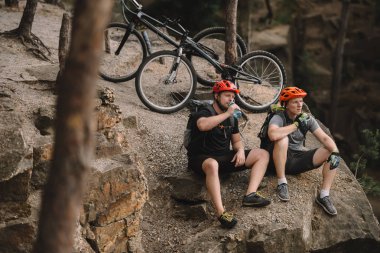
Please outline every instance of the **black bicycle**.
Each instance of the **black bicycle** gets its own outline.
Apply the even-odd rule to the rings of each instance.
[[[197,81],[197,75],[192,63],[186,56],[196,56],[203,59],[213,66],[212,72],[218,74],[215,79],[225,79],[230,80],[236,83],[240,91],[236,98],[236,102],[243,108],[255,112],[265,111],[269,106],[277,101],[281,90],[284,86],[286,82],[286,76],[284,67],[278,58],[269,52],[263,51],[254,51],[247,54],[238,60],[237,64],[232,66],[219,62],[217,56],[213,50],[200,43],[196,42],[187,35],[190,33],[177,22],[175,23],[181,31],[181,40],[178,48],[175,51],[165,50],[154,53],[145,59],[139,68],[135,81],[135,85],[136,91],[140,99],[147,107],[153,111],[161,113],[170,113],[175,112],[185,107],[194,94],[196,89]]]
[[[181,37],[183,33],[168,25],[176,24],[177,20],[173,21],[168,18],[164,17],[165,20],[162,22],[150,16],[142,11],[143,6],[135,0],[120,0],[123,15],[125,23],[113,23],[109,24],[104,33],[103,55],[100,64],[100,76],[106,80],[114,82],[121,82],[133,79],[136,75],[138,68],[145,58],[151,54],[151,44],[147,32],[143,29],[148,29],[177,49],[180,47],[180,43],[160,29],[165,29],[176,37]],[[225,27],[212,27],[203,30],[195,35],[192,40],[200,43],[211,49],[217,58],[224,60],[225,44]],[[213,67],[201,57],[187,55],[192,61],[198,77],[198,80],[201,84],[210,85],[214,84],[212,78],[217,78],[217,74],[212,73]],[[237,35],[237,54],[239,58],[247,52],[246,44],[241,36]]]

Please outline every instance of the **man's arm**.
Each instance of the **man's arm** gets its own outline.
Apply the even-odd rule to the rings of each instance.
[[[197,120],[197,126],[200,131],[209,131],[214,128],[219,124],[228,118],[232,116],[234,111],[236,107],[235,103],[234,105],[230,106],[226,112],[214,116],[206,117],[202,117]]]
[[[297,126],[295,124],[287,125],[289,126],[279,127],[279,126],[274,124],[270,124],[268,128],[268,135],[270,140],[272,141],[276,141],[283,138],[287,136],[291,133],[297,130]]]
[[[232,134],[231,139],[231,141],[233,149],[236,153],[232,160],[232,162],[235,162],[235,167],[237,167],[243,165],[245,162],[245,157],[244,146],[239,133],[235,133],[237,134]]]
[[[313,134],[324,146],[327,149],[331,152],[336,152],[338,153],[339,151],[333,139],[329,136],[319,127],[313,133]]]
[[[244,152],[244,146],[239,133],[235,133],[237,134],[232,134],[231,139],[232,147],[234,151],[238,152],[239,150],[243,150]]]

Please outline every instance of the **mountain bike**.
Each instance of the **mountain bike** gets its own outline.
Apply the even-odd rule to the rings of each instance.
[[[143,61],[152,51],[151,45],[146,28],[152,32],[175,48],[179,48],[179,43],[172,36],[167,35],[170,33],[177,37],[182,37],[181,31],[177,30],[170,25],[175,23],[175,21],[165,17],[163,22],[156,19],[143,12],[143,6],[135,0],[120,0],[123,16],[125,23],[112,23],[108,25],[104,33],[103,55],[101,59],[99,72],[101,77],[106,80],[114,82],[121,82],[133,79],[136,75],[138,68]],[[217,57],[224,60],[225,34],[225,27],[211,27],[203,30],[194,36],[193,41],[201,43],[212,49]],[[197,61],[202,61],[202,59],[195,56],[190,60],[194,61],[200,84],[210,85],[210,81],[204,69],[211,69],[207,62],[198,64]],[[241,36],[237,35],[237,52],[238,58],[247,53],[247,49],[245,43]],[[162,32],[162,27],[168,32]],[[191,54],[187,57],[191,58]]]
[[[196,42],[188,36],[189,32],[180,25],[177,20],[176,24],[179,28],[181,32],[181,39],[178,47],[175,51],[165,50],[156,52],[147,57],[139,67],[135,81],[135,86],[138,96],[145,106],[153,111],[161,113],[173,113],[185,107],[189,101],[194,95],[197,83],[197,77],[196,72],[192,64],[186,55],[196,56],[201,58],[211,64],[220,77],[220,79],[226,79],[235,82],[241,92],[236,95],[236,101],[239,106],[245,109],[255,112],[261,112],[266,110],[269,106],[277,101],[281,90],[284,86],[286,82],[286,75],[284,67],[278,58],[269,52],[263,51],[254,51],[244,55],[235,65],[227,65],[218,61],[213,50],[200,43]]]

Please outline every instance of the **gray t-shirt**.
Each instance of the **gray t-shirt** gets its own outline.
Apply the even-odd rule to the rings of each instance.
[[[305,139],[305,137],[302,132],[298,129],[297,130],[288,135],[289,141],[289,149],[294,150],[304,150],[305,148],[304,149],[303,143]],[[286,118],[286,122],[284,122],[283,118],[279,115],[274,115],[271,120],[270,119],[269,126],[273,124],[278,126],[281,127],[293,124],[295,122],[293,121],[287,117],[284,118]],[[320,127],[318,123],[315,119],[315,118],[310,115],[310,119],[307,124],[308,128],[308,130],[312,133]]]

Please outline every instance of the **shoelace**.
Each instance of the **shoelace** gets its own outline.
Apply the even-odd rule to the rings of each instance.
[[[265,198],[261,193],[257,191],[256,194],[258,196],[262,198]]]
[[[327,203],[330,207],[331,203],[329,197],[330,196],[327,196],[322,199],[325,203],[326,201],[326,205]]]
[[[233,219],[233,215],[231,213],[225,212],[221,215],[221,218],[226,219],[224,220],[231,221]]]

